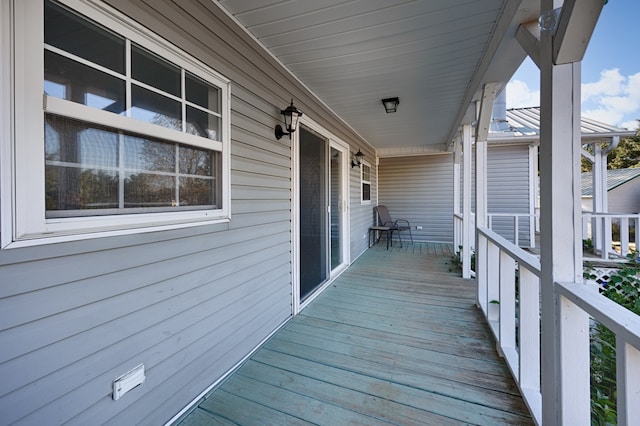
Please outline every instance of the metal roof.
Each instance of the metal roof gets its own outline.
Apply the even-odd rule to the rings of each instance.
[[[610,191],[640,176],[640,168],[629,168],[627,169],[621,169],[607,170],[607,191]],[[583,197],[587,196],[588,197],[593,196],[593,189],[592,180],[593,176],[591,172],[581,173],[581,188]]]
[[[508,127],[508,132],[491,132],[490,138],[494,138],[532,136],[538,137],[540,133],[540,107],[529,107],[525,108],[520,108],[508,109],[506,112],[506,119]],[[582,116],[581,119],[581,131],[583,140],[594,139],[616,136],[626,137],[635,135],[635,131],[631,131],[604,123]]]

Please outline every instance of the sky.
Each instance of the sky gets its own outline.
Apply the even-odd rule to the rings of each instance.
[[[582,62],[582,115],[605,123],[636,131],[640,117],[640,0],[609,0],[604,6]],[[507,108],[539,106],[539,70],[528,57],[507,85],[506,100]]]

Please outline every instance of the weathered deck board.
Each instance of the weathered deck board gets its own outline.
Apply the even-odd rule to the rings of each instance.
[[[274,336],[239,369],[183,419],[182,425],[225,424],[399,424],[403,425],[436,424],[533,424],[505,363],[497,355],[489,331],[475,305],[475,282],[461,279],[449,270],[451,247],[440,244],[404,244],[402,248],[395,242],[389,251],[384,244],[376,245],[361,257],[322,294]]]

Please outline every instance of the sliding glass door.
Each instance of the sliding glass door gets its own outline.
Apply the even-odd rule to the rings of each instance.
[[[311,129],[301,126],[299,137],[298,157],[299,207],[299,302],[303,301],[330,279],[332,272],[345,265],[346,203],[346,186],[345,182],[346,170],[346,149]]]

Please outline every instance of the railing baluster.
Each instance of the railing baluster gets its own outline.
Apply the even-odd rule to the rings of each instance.
[[[629,252],[629,219],[626,217],[620,217],[620,248],[622,256],[626,256]]]
[[[566,297],[559,295],[559,310],[557,317],[560,335],[560,343],[557,347],[558,355],[560,362],[560,377],[558,377],[561,394],[561,419],[568,424],[586,425],[590,423],[590,391],[589,318],[588,314]]]
[[[500,251],[500,272],[499,295],[499,316],[500,320],[499,331],[499,344],[503,354],[510,350],[515,352],[516,344],[516,337],[515,333],[516,321],[515,294],[515,260],[506,252]]]
[[[617,336],[616,350],[617,358],[617,417],[619,425],[629,425],[636,424],[640,416],[640,351],[629,344],[621,337]]]
[[[499,247],[489,240],[488,244],[487,263],[487,314],[490,324],[495,327],[495,324],[491,324],[499,319],[499,312],[498,305],[492,302],[499,301],[500,294],[499,289],[500,251]]]
[[[540,280],[533,272],[526,268],[520,267],[519,284],[519,338],[520,386],[525,389],[529,389],[540,392],[540,310],[539,306],[540,298]]]

